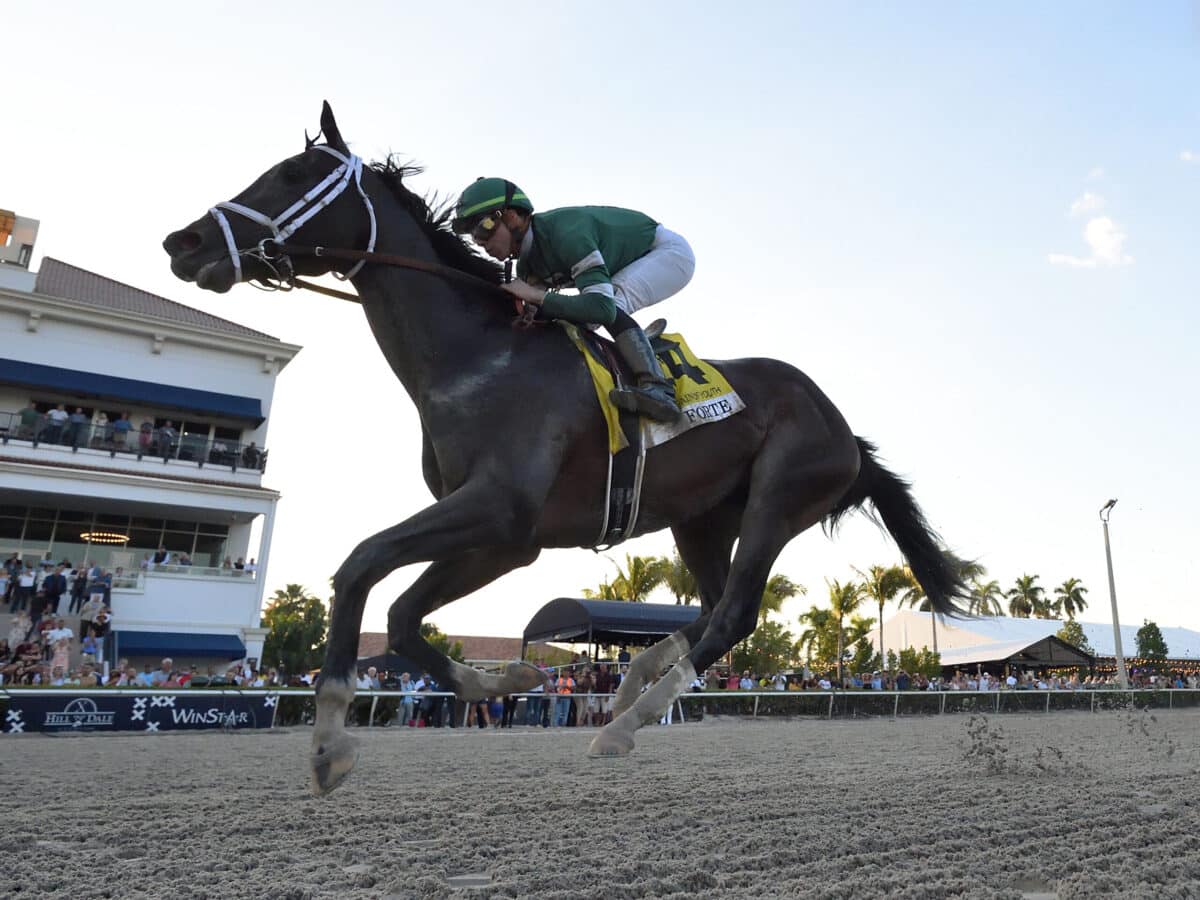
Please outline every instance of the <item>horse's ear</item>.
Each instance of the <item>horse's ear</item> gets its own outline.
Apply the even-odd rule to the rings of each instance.
[[[328,101],[324,101],[320,120],[321,130],[329,146],[345,154],[349,154],[349,150],[340,133],[332,110]]]

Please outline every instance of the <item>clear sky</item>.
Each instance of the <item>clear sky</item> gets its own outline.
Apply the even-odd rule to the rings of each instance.
[[[1076,576],[1089,588],[1086,620],[1110,620],[1099,507],[1117,496],[1111,530],[1122,622],[1200,627],[1197,446],[1200,160],[1200,25],[1189,3],[1043,5],[636,2],[534,4],[212,3],[200,7],[141,2],[8,4],[3,16],[5,106],[0,116],[0,205],[42,221],[35,264],[46,254],[304,345],[277,382],[266,483],[282,492],[267,590],[296,581],[325,596],[328,578],[359,539],[398,522],[431,501],[420,478],[418,419],[355,306],[313,295],[203,292],[172,277],[160,240],[234,194],[317,130],[321,100],[329,99],[352,149],[369,160],[395,151],[426,166],[413,189],[451,196],[479,175],[506,175],[542,208],[595,202],[641,209],[689,238],[699,261],[692,285],[641,318],[665,315],[705,357],[776,356],[804,368],[913,488],[930,519],[959,554],[980,559],[1005,589],[1027,572],[1049,589]],[[610,559],[582,550],[545,552],[538,562],[433,615],[449,633],[517,635],[540,605],[613,575]],[[824,580],[900,559],[894,546],[859,516],[832,542],[815,529],[791,543],[775,567],[811,590],[784,609],[787,620],[827,596]],[[387,605],[420,572],[417,566],[391,576],[371,594],[363,630],[384,630]],[[612,555],[670,553],[666,532],[631,541]]]

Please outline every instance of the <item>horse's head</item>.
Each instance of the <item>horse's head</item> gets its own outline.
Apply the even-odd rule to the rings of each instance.
[[[170,257],[173,274],[185,281],[194,282],[201,288],[223,293],[240,281],[257,281],[269,287],[286,286],[295,275],[319,275],[339,268],[326,259],[309,254],[293,260],[280,250],[280,246],[296,236],[308,246],[334,246],[373,250],[376,236],[375,211],[361,184],[363,161],[351,154],[341,136],[328,102],[324,103],[320,122],[324,145],[308,139],[305,151],[272,167],[233,200],[217,204],[206,215],[164,239],[163,246]],[[348,278],[357,271],[357,265],[347,273],[337,273]]]

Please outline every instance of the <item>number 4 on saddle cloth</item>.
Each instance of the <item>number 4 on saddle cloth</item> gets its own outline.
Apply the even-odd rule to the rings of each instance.
[[[683,414],[674,422],[658,422],[618,408],[609,399],[610,391],[631,379],[614,350],[612,342],[567,322],[559,322],[583,356],[591,377],[606,424],[609,444],[609,462],[604,521],[594,549],[605,549],[621,542],[632,535],[636,526],[646,452],[693,428],[730,417],[745,409],[745,403],[716,368],[693,354],[682,336],[677,333],[662,334],[665,322],[659,319],[646,330],[663,371],[673,381],[676,398]]]

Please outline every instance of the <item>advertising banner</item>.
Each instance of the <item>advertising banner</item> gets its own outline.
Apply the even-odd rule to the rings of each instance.
[[[158,732],[184,730],[269,728],[273,726],[279,694],[272,692],[210,691],[179,692],[76,691],[13,691],[7,693],[8,707],[1,731],[6,734],[37,732],[128,731]]]

